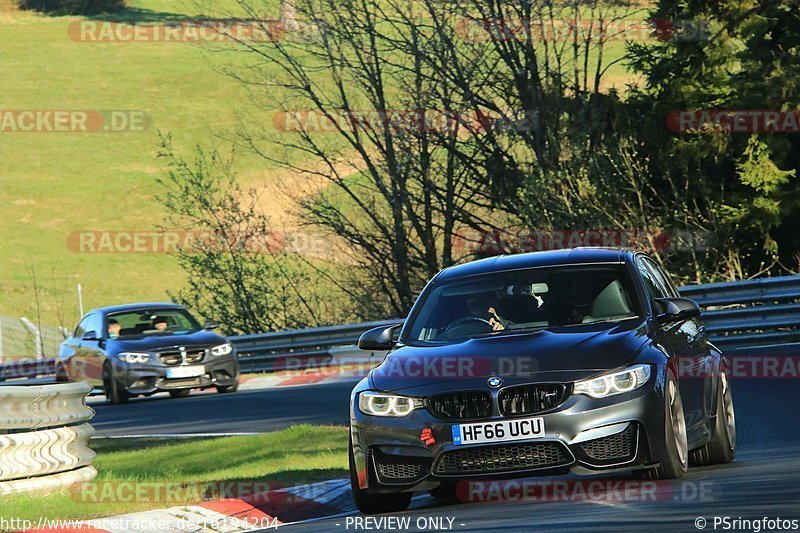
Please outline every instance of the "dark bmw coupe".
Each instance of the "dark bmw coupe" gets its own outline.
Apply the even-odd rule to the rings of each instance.
[[[350,468],[352,488],[357,507],[368,514],[406,509],[414,491],[429,491],[433,496],[454,498],[463,481],[575,473],[603,473],[620,469],[638,470],[644,478],[680,478],[689,466],[731,462],[734,458],[736,429],[730,385],[721,352],[707,340],[696,302],[680,297],[666,272],[647,255],[631,251],[590,248],[495,257],[448,268],[436,275],[424,289],[395,341],[395,328],[377,328],[362,335],[358,347],[368,350],[392,350],[383,362],[355,387],[351,396]]]
[[[235,349],[225,338],[211,331],[217,326],[211,321],[202,326],[184,307],[170,303],[141,303],[91,310],[79,323],[71,336],[62,343],[56,363],[57,381],[86,380],[104,393],[110,403],[119,404],[136,395],[150,395],[160,391],[167,391],[174,397],[188,396],[192,389],[215,387],[220,394],[237,391],[239,379],[238,359]]]

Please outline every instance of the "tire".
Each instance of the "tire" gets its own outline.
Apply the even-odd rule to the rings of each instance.
[[[677,380],[672,373],[668,371],[664,396],[665,404],[665,441],[666,455],[660,458],[660,465],[655,468],[643,471],[641,476],[647,479],[678,479],[684,476],[688,469],[688,462],[689,458],[686,427],[683,407]]]
[[[232,393],[237,391],[239,386],[239,382],[237,380],[234,384],[226,386],[218,386],[216,387],[217,391],[221,394]]]
[[[714,432],[710,441],[702,447],[692,452],[690,458],[691,466],[703,466],[729,463],[733,461],[735,457],[736,438],[735,415],[730,384],[727,375],[723,372],[720,376],[720,381],[717,394],[718,398]]]
[[[428,494],[434,498],[450,502],[458,502],[457,491],[457,484],[444,482],[437,487],[428,491]]]
[[[182,398],[187,397],[191,394],[191,389],[182,389],[178,390],[170,390],[169,393],[172,398]]]
[[[68,376],[64,367],[61,363],[57,363],[55,367],[55,376],[56,382],[68,382],[69,380]]]
[[[358,476],[355,465],[351,439],[349,443],[349,464],[351,488],[354,501],[358,509],[365,514],[375,514],[395,512],[406,510],[410,504],[412,496],[412,492],[406,492],[386,494],[372,494],[359,487]]]
[[[127,403],[130,396],[124,388],[120,386],[116,379],[114,379],[110,364],[106,364],[103,368],[103,390],[107,400],[111,404],[115,405]]]

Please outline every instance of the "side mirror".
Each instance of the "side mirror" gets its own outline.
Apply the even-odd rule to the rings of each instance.
[[[403,325],[401,324],[391,326],[381,326],[368,330],[361,335],[358,341],[358,348],[362,350],[371,351],[384,351],[392,349],[396,343],[394,340],[394,332]]]
[[[693,300],[685,298],[658,298],[654,300],[660,312],[656,315],[656,320],[661,324],[678,321],[685,320],[699,316],[701,312],[699,305]]]
[[[88,331],[83,334],[82,339],[84,341],[96,341],[100,340],[98,335],[97,332],[93,331]]]
[[[217,321],[211,319],[207,319],[205,322],[204,327],[205,330],[211,330],[215,329],[219,327],[219,325]]]

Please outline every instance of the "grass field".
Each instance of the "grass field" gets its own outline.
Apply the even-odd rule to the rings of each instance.
[[[0,131],[0,154],[6,170],[0,174],[0,239],[4,253],[0,262],[0,314],[14,317],[35,315],[33,273],[41,290],[39,300],[43,324],[73,326],[78,317],[76,286],[82,284],[85,308],[133,301],[162,300],[185,281],[174,259],[163,253],[77,253],[69,244],[78,232],[95,231],[150,232],[162,223],[164,213],[154,197],[160,192],[156,180],[165,167],[156,157],[160,132],[172,132],[177,149],[187,155],[195,144],[228,146],[218,135],[230,131],[237,123],[236,112],[246,113],[252,123],[271,124],[274,109],[246,107],[247,95],[241,85],[214,68],[228,61],[247,61],[247,57],[219,54],[191,44],[155,42],[82,42],[71,39],[70,26],[81,19],[74,17],[52,17],[9,8],[10,0],[0,0],[0,75],[5,81],[0,110],[133,110],[147,117],[144,131],[77,133]],[[234,10],[235,0],[214,0],[214,4],[181,0],[132,0],[128,9],[115,18],[154,21],[204,16],[222,17]],[[239,152],[237,171],[244,182],[260,188],[293,179],[262,159]],[[620,64],[608,73],[611,80],[625,80],[626,73]],[[265,0],[264,11],[278,16],[278,0]],[[613,43],[611,56],[622,54],[623,43]]]
[[[185,43],[99,43],[77,42],[68,37],[68,27],[75,17],[51,17],[7,10],[0,13],[0,72],[5,81],[0,110],[134,110],[144,112],[150,121],[144,131],[81,133],[34,132],[0,132],[0,153],[5,169],[0,176],[0,238],[4,252],[0,265],[0,313],[16,316],[33,314],[32,266],[44,291],[41,301],[45,323],[55,324],[61,307],[66,307],[68,319],[77,315],[75,288],[79,282],[83,285],[86,308],[134,300],[159,300],[184,281],[172,258],[160,253],[112,254],[75,253],[66,244],[71,233],[82,231],[152,231],[162,220],[163,212],[153,199],[159,190],[155,180],[163,166],[156,156],[160,132],[174,132],[174,144],[187,152],[196,144],[213,145],[216,134],[235,125],[234,111],[243,98],[243,90],[235,81],[215,71],[204,49]],[[122,18],[195,15],[188,3],[153,0],[135,0]],[[271,180],[271,169],[262,161],[242,156],[238,167],[242,177],[252,183]]]
[[[231,437],[197,440],[130,439],[94,440],[89,445],[99,453],[94,463],[100,473],[93,484],[73,491],[37,496],[20,496],[4,499],[0,504],[3,516],[36,521],[41,517],[72,519],[98,518],[142,510],[163,508],[203,501],[192,496],[209,490],[207,500],[220,499],[216,489],[229,490],[234,486],[245,495],[264,487],[278,488],[347,477],[347,456],[348,429],[343,427],[296,426],[285,430],[257,436]],[[119,500],[130,500],[137,483],[141,494],[151,495],[134,499],[142,501],[113,501],[116,494]],[[174,496],[168,498],[155,495],[165,495],[169,486]]]

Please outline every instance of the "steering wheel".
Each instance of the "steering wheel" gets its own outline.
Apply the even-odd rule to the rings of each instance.
[[[446,336],[457,328],[462,327],[468,324],[473,323],[481,327],[482,330],[484,325],[487,332],[491,332],[494,328],[488,320],[477,317],[468,316],[457,319],[451,323],[445,328],[444,335]]]

